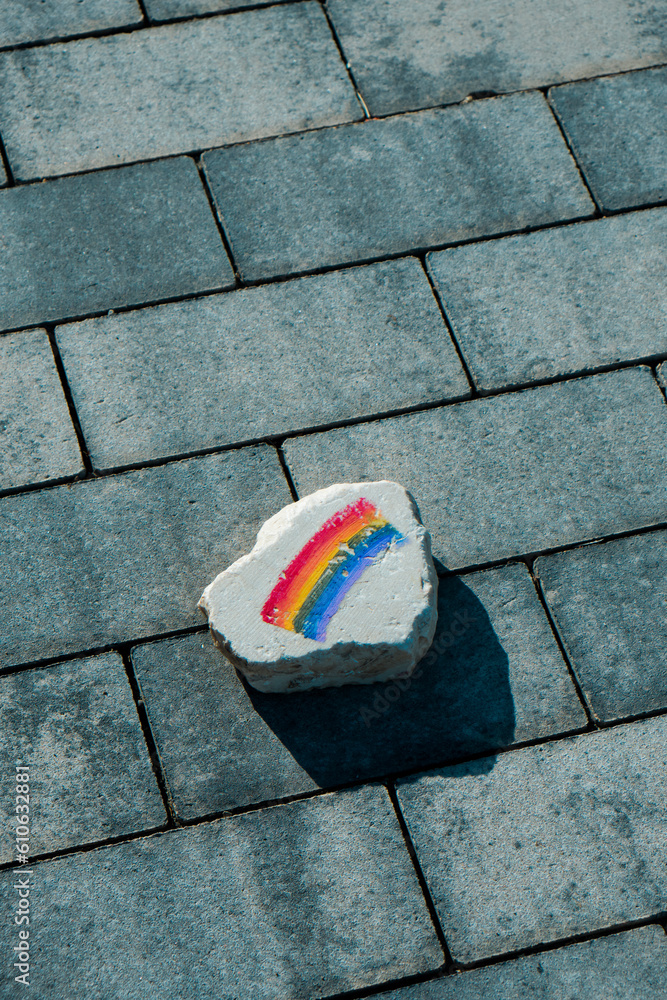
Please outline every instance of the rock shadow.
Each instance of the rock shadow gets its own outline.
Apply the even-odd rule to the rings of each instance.
[[[263,694],[245,685],[254,708],[299,764],[321,788],[351,781],[364,781],[402,771],[420,769],[502,748],[513,742],[515,725],[514,703],[510,687],[508,659],[482,603],[459,577],[446,577],[440,580],[438,625],[433,645],[411,678],[398,682],[328,689],[297,694]],[[479,774],[492,769],[495,758],[487,756],[472,765]]]

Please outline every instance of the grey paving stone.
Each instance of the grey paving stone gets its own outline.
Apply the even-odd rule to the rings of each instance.
[[[222,997],[251,997],[260,1000],[308,1000],[377,984],[441,966],[443,957],[391,804],[384,789],[371,787],[260,811],[41,864],[31,876],[39,894],[31,925],[31,997],[67,997],[71,1000],[121,996],[130,1000],[153,1000],[156,996],[216,1000]],[[11,955],[17,929],[6,919],[2,931],[5,954]],[[13,880],[5,879],[6,907],[15,907]]]
[[[48,339],[43,330],[34,330],[0,337],[0,490],[77,475],[85,469]]]
[[[261,694],[244,685],[204,633],[136,647],[131,654],[177,812],[186,819],[310,790],[418,768],[586,725],[586,718],[525,567],[513,566],[462,578],[448,577],[440,583],[438,629],[432,649],[408,683],[343,688],[286,696]],[[175,691],[187,689],[188,699],[175,698]]]
[[[667,198],[667,130],[664,126],[664,110],[667,103],[667,67],[559,87],[549,92],[549,97],[562,123],[573,150],[600,205],[606,210],[620,209],[662,201]]]
[[[482,390],[520,384],[635,359],[667,354],[667,209],[656,209],[495,241],[454,248],[430,255],[428,262],[457,339],[477,386]]]
[[[247,449],[16,496],[0,500],[0,518],[4,526],[0,538],[0,665],[9,666],[72,652],[91,650],[116,641],[142,638],[203,623],[195,606],[204,587],[219,571],[249,549],[262,522],[291,499],[276,453],[268,447]]]
[[[664,995],[664,971],[667,946],[663,929],[657,925],[647,926],[519,959],[379,995],[380,1000],[518,1000],[596,1000],[601,996],[608,1000],[653,1000]]]
[[[255,279],[401,252],[588,215],[593,207],[542,95],[532,93],[362,124],[207,153],[204,157],[206,171],[237,262],[245,277]]]
[[[653,0],[589,0],[585,3],[570,2],[554,4],[548,0],[454,0],[444,3],[436,0],[328,0],[333,22],[358,84],[373,116],[458,101],[473,93],[515,91],[659,63],[667,59],[667,24]]]
[[[110,652],[97,658],[74,660],[41,669],[20,671],[0,678],[0,759],[4,775],[13,775],[16,762],[30,765],[30,856],[153,827],[166,823],[166,816],[121,658]],[[15,856],[15,795],[4,797],[0,812],[3,821],[0,836],[0,861],[11,862]]]
[[[84,3],[79,0],[59,0],[55,3],[46,3],[42,0],[3,0],[0,10],[0,48],[18,44],[68,36],[117,27],[140,24],[142,20],[141,10],[136,0],[88,0]]]
[[[153,458],[296,431],[304,428],[448,398],[469,396],[471,390],[420,263],[409,259],[107,317],[57,329],[57,339],[94,467],[111,468]]]
[[[157,21],[175,18],[193,16],[215,12],[221,12],[238,9],[247,6],[260,6],[272,4],[276,0],[145,0],[145,6],[150,19]]]
[[[182,295],[231,287],[235,279],[193,162],[185,157],[33,185],[16,187],[0,193],[0,227],[7,252],[0,256],[0,329],[8,329]]]
[[[0,127],[11,168],[21,180],[56,175],[161,156],[359,119],[363,114],[319,3],[307,2],[100,38],[87,39],[0,55]]]
[[[608,721],[667,707],[667,672],[665,668],[665,650],[667,646],[667,623],[664,616],[667,603],[667,533],[659,532],[609,542],[540,559],[536,563],[546,598],[585,694],[597,718]]]
[[[391,479],[402,483],[414,495],[433,538],[435,555],[451,570],[662,522],[667,518],[663,487],[667,480],[667,453],[664,446],[667,421],[664,399],[648,368],[635,368],[552,385],[287,440],[283,449],[300,497],[333,482]]]
[[[667,890],[664,845],[667,834],[667,795],[663,779],[667,758],[667,716],[501,755],[492,770],[481,773],[476,761],[399,782],[399,799],[452,955],[463,963],[660,914]]]

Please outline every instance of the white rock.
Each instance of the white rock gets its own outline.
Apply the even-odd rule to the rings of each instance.
[[[430,536],[421,523],[414,501],[403,487],[390,481],[332,485],[282,509],[262,526],[253,550],[217,576],[204,592],[198,606],[207,613],[213,638],[225,655],[259,691],[284,692],[347,684],[365,684],[409,675],[432,643],[437,619],[437,578],[431,554]]]

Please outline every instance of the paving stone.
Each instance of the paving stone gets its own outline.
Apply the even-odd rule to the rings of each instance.
[[[545,594],[571,661],[596,717],[608,721],[667,707],[667,675],[664,658],[667,641],[665,610],[667,603],[667,533],[659,532],[609,542],[540,559],[536,563]]]
[[[34,330],[0,337],[0,490],[76,475],[85,469],[48,339],[43,330]]]
[[[259,526],[271,513],[291,500],[275,451],[267,447],[247,449],[11,497],[0,501],[3,529],[0,540],[0,665],[19,664],[201,624],[201,617],[196,607],[201,591],[220,566],[231,562],[251,545]]]
[[[267,437],[342,420],[469,394],[468,384],[421,265],[414,258],[387,263],[91,320],[57,329],[58,344],[94,466],[101,469],[216,446]]]
[[[664,447],[667,418],[664,400],[648,368],[636,368],[532,389],[287,440],[283,448],[298,494],[305,495],[332,482],[390,479],[400,482],[416,497],[424,524],[432,535],[435,556],[450,569],[476,565],[665,521],[664,485],[667,481],[667,454]]]
[[[473,93],[515,91],[659,63],[667,59],[667,25],[652,0],[589,0],[584,4],[573,1],[555,4],[546,0],[455,0],[445,3],[434,0],[329,0],[328,5],[336,31],[371,114],[388,114],[432,105],[457,102]]]
[[[24,179],[55,175],[162,156],[359,119],[363,114],[319,3],[308,2],[122,34],[0,54],[0,128],[14,176]]]
[[[542,95],[533,93],[474,103],[460,107],[415,114],[211,152],[203,156],[207,175],[238,266],[247,278],[256,279],[391,254],[588,215],[593,207]]]
[[[139,646],[132,650],[132,658],[177,812],[186,819],[334,785],[419,768],[584,726],[587,722],[527,571],[517,565],[458,578],[451,576],[440,580],[438,626],[432,648],[408,682],[283,695],[260,693],[244,686],[204,633]],[[187,689],[188,699],[174,698],[175,690]]]
[[[0,48],[23,43],[45,40],[113,28],[140,24],[142,20],[141,10],[136,0],[88,0],[84,3],[79,0],[59,0],[55,3],[46,3],[41,0],[3,0],[0,10]]]
[[[13,774],[16,762],[30,765],[30,856],[153,827],[166,823],[166,816],[121,658],[115,653],[94,658],[69,661],[42,669],[20,671],[0,678],[0,757],[5,775]],[[2,832],[0,836],[0,861],[14,861],[15,800],[6,795],[2,808]]]
[[[463,963],[661,914],[667,887],[664,846],[667,835],[667,796],[663,779],[667,758],[667,716],[501,755],[492,770],[480,771],[476,761],[400,782],[399,799],[453,958]]]
[[[667,353],[667,209],[658,209],[452,249],[429,255],[428,262],[458,342],[478,388],[488,390]]]
[[[230,287],[234,282],[233,273],[213,219],[194,162],[184,158],[73,177],[37,185],[19,186],[0,193],[0,226],[6,250],[0,258],[0,329],[11,329],[169,297]]]
[[[194,16],[209,13],[236,10],[245,6],[263,6],[275,2],[275,0],[145,0],[145,6],[150,19],[156,21],[182,17]]]
[[[667,199],[667,176],[664,165],[667,157],[667,131],[664,127],[664,109],[667,102],[667,70],[665,67],[564,86],[550,91],[549,97],[562,123],[573,150],[599,203],[604,210],[613,210],[654,203]]]
[[[652,1000],[664,993],[664,970],[667,946],[663,929],[656,924],[510,961],[379,995],[379,1000],[495,1000],[515,1000],[519,997],[534,1000],[595,1000],[602,995],[607,1000]]]
[[[78,1000],[116,996],[134,1000],[152,1000],[157,996],[217,1000],[221,997],[252,997],[261,1000],[307,1000],[385,982],[439,967],[444,959],[386,790],[371,787],[255,812],[44,863],[36,868],[32,877],[39,894],[31,920],[31,995],[40,1000],[58,996]],[[11,955],[17,929],[6,919],[3,928],[5,954]],[[8,906],[16,907],[11,880],[5,879]]]

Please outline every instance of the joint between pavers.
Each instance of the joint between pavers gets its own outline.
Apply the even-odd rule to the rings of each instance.
[[[342,44],[329,13],[326,2],[326,0],[320,0],[320,5],[330,30],[334,42],[347,73],[348,77],[363,111],[365,120],[371,119],[371,114],[359,87]]]
[[[425,876],[419,861],[417,853],[408,827],[400,806],[393,782],[388,782],[385,786],[393,807],[404,841],[406,849],[409,855],[436,934],[443,952],[444,960],[443,967],[445,971],[454,968],[454,962],[448,946],[442,926]]]
[[[85,471],[87,478],[94,475],[88,447],[84,436],[74,402],[72,394],[55,336],[55,328],[52,323],[45,326],[53,355],[55,364],[67,405],[71,421],[75,432]]]
[[[6,175],[6,182],[0,188],[0,190],[16,186],[16,181],[14,177],[13,171],[9,162],[2,136],[0,134],[0,162]]]
[[[239,267],[233,253],[230,241],[225,230],[223,220],[218,211],[216,203],[206,175],[205,169],[201,159],[201,153],[197,153],[192,156],[210,208],[214,221],[222,241],[235,277],[235,287],[237,290],[246,286],[241,275]]]
[[[546,104],[549,109],[577,170],[581,181],[596,209],[596,217],[603,217],[603,212],[602,207],[587,177],[582,163],[580,162],[573,145],[568,135],[564,124],[561,120],[556,108],[552,104],[550,99],[548,93],[544,93]]]
[[[471,392],[471,398],[477,397],[479,393],[471,372],[448,316],[439,291],[431,274],[426,261],[427,254],[425,253],[418,257],[425,275],[437,304],[446,328],[457,354],[459,362],[462,367],[469,384]]]
[[[663,921],[667,921],[667,913],[659,912],[642,918],[615,923],[605,927],[529,946],[519,949],[499,953],[490,957],[467,963],[457,964],[457,970],[468,971],[491,967],[526,957],[535,956],[577,944],[601,939],[633,930],[650,926],[660,926],[664,928]]]
[[[171,639],[177,639],[194,634],[202,634],[208,630],[208,626],[204,624],[139,637],[127,640],[111,642],[98,646],[38,659],[30,662],[13,664],[0,668],[0,677],[35,669],[40,669],[66,662],[94,657],[114,652],[121,656],[136,646]]]
[[[295,502],[299,501],[299,496],[290,470],[285,457],[281,440],[281,443],[276,445],[276,449],[279,461],[291,495]]]
[[[567,650],[556,621],[547,603],[540,578],[534,567],[535,557],[525,561],[538,598],[547,619],[560,653],[563,659],[580,702],[585,712],[591,730],[600,729],[599,724],[593,715],[592,707],[586,697],[570,656]]]
[[[121,652],[121,656],[134,701],[154,775],[160,792],[170,828],[174,828],[180,825],[178,820],[174,802],[156,741],[155,741],[140,685],[134,669],[129,651],[126,649]]]

